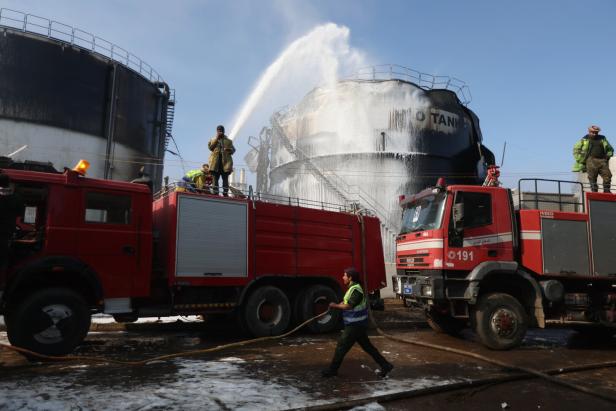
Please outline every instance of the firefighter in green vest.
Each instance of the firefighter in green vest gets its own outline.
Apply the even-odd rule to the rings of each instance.
[[[187,190],[191,192],[195,192],[197,190],[201,190],[205,189],[208,190],[212,183],[212,178],[211,174],[209,170],[209,165],[207,164],[203,164],[201,169],[195,169],[188,171],[182,179]]]
[[[603,181],[603,189],[606,194],[610,192],[612,174],[609,168],[609,161],[613,154],[613,149],[605,136],[599,134],[600,127],[593,125],[588,128],[588,133],[574,145],[573,154],[575,161],[572,171],[577,172],[587,172],[587,173],[592,192],[598,192],[597,177],[599,174]]]
[[[344,283],[348,288],[342,302],[337,304],[333,302],[329,304],[330,309],[338,309],[342,310],[344,329],[337,345],[333,358],[329,367],[325,369],[321,373],[323,377],[329,377],[336,376],[344,357],[354,344],[357,342],[364,351],[369,354],[380,367],[378,372],[379,376],[383,378],[393,369],[393,365],[386,360],[374,346],[370,341],[367,334],[368,316],[368,309],[366,296],[360,284],[360,274],[355,268],[346,268],[342,278]]]

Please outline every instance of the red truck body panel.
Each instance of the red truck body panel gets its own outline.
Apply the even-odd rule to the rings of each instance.
[[[168,275],[168,285],[215,286],[243,286],[262,276],[307,277],[330,277],[342,285],[342,269],[353,265],[362,270],[362,233],[358,215],[245,199],[230,198],[224,199],[214,195],[172,192],[154,201],[154,227],[160,238],[158,253]],[[182,277],[176,275],[178,252],[178,202],[180,198],[193,198],[202,201],[224,202],[245,204],[247,212],[247,248],[239,254],[247,256],[247,272],[243,275],[211,275]],[[385,275],[379,223],[377,218],[363,216],[365,236],[365,261],[367,273],[367,289],[373,292],[385,286]],[[214,233],[203,233],[203,236],[216,236]]]

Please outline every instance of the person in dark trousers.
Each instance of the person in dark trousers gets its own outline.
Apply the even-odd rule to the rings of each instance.
[[[613,149],[605,136],[599,134],[601,128],[595,125],[588,127],[588,133],[574,145],[573,153],[575,161],[573,168],[573,172],[587,172],[588,177],[592,192],[598,192],[597,177],[599,174],[603,181],[603,192],[610,193],[611,182],[612,174],[609,168],[609,161],[613,154]]]
[[[13,236],[16,230],[16,221],[23,207],[12,186],[9,176],[5,174],[0,174],[0,274],[3,274],[7,268]]]
[[[356,269],[351,267],[344,270],[343,281],[348,288],[345,294],[342,302],[337,304],[333,302],[329,304],[330,309],[338,309],[342,310],[344,329],[338,343],[332,360],[330,366],[321,372],[323,377],[329,377],[336,376],[339,368],[346,354],[356,342],[357,342],[364,351],[369,354],[380,367],[379,376],[383,378],[393,369],[393,365],[387,361],[373,345],[370,341],[367,334],[368,318],[368,303],[364,292],[360,284],[360,274]]]
[[[222,176],[223,194],[224,196],[228,196],[229,187],[228,182],[228,178],[233,170],[233,161],[232,156],[235,151],[232,140],[229,139],[224,133],[225,131],[224,126],[220,125],[217,128],[217,135],[209,141],[208,146],[211,152],[209,160],[209,168],[211,173],[212,173],[214,185],[214,194],[219,194],[219,180]]]

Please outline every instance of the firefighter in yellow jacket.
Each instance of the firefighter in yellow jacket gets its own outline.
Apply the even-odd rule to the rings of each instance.
[[[331,377],[336,375],[345,355],[352,347],[357,342],[364,351],[369,354],[380,367],[379,376],[384,377],[393,369],[393,365],[386,360],[374,346],[370,341],[367,334],[368,316],[368,309],[366,296],[360,284],[360,276],[358,271],[353,268],[346,268],[342,278],[348,289],[341,303],[337,304],[333,302],[329,304],[330,309],[338,309],[342,310],[344,325],[344,329],[338,343],[330,366],[321,373],[323,377]]]
[[[609,169],[609,160],[613,155],[613,149],[605,136],[599,134],[601,128],[595,125],[588,127],[588,133],[574,145],[573,154],[575,161],[572,171],[577,172],[587,172],[587,173],[592,192],[598,192],[597,176],[601,175],[603,182],[603,189],[606,194],[610,192],[611,181],[612,175]]]
[[[217,135],[210,139],[208,146],[211,152],[209,160],[209,168],[213,177],[214,187],[214,193],[218,195],[219,189],[219,180],[222,176],[223,195],[228,197],[228,178],[233,170],[233,161],[232,156],[235,151],[232,140],[227,137],[224,133],[225,131],[224,126],[220,125],[217,128]]]

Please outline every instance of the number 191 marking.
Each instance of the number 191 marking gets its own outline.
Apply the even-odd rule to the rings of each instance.
[[[456,259],[462,261],[473,261],[474,259],[474,251],[458,250],[460,251],[450,251],[447,256],[451,259]]]

